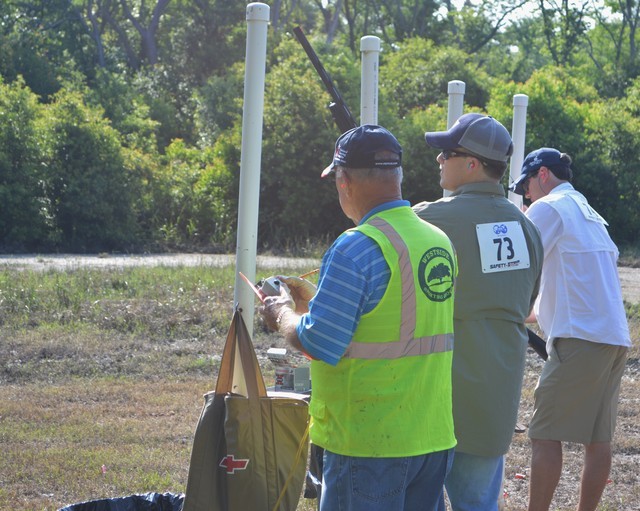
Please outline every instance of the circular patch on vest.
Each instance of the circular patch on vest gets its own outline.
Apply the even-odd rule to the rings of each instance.
[[[429,300],[438,302],[442,302],[452,297],[454,285],[453,271],[454,265],[452,257],[449,251],[442,248],[436,247],[429,250],[421,257],[418,272],[419,283],[422,290]]]

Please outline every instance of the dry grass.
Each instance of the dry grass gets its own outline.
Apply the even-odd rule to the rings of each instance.
[[[232,268],[188,267],[74,269],[66,272],[1,269],[0,279],[0,510],[51,511],[71,503],[150,492],[184,492],[194,429],[203,403],[202,394],[212,388],[231,313],[233,274]],[[640,381],[639,348],[635,346],[624,377],[612,474],[600,510],[640,510],[640,488],[637,472],[640,460]],[[512,511],[525,509],[528,487],[529,444],[525,434],[516,435],[507,459],[506,477],[507,507]],[[580,446],[570,446],[553,509],[568,510],[575,506],[581,461]],[[526,425],[531,413],[532,392],[542,364],[531,351],[528,361],[520,421]],[[269,385],[273,370],[264,355],[268,347],[281,345],[281,340],[257,329],[253,339]],[[628,308],[635,344],[640,335],[638,305]],[[298,511],[315,510],[315,502],[302,499]]]
[[[599,511],[637,511],[640,507],[640,477],[637,470],[640,465],[640,367],[638,363],[638,357],[640,350],[637,345],[638,335],[636,323],[635,346],[623,377],[619,406],[618,420],[614,444],[614,456],[610,479],[602,498]],[[511,511],[525,511],[527,505],[530,450],[528,437],[525,433],[515,435],[506,460],[505,486],[507,509]],[[562,476],[554,497],[552,509],[559,511],[575,510],[578,501],[579,483],[582,466],[583,447],[577,444],[565,444],[563,454],[564,462]],[[528,424],[533,410],[533,391],[542,368],[542,361],[530,351],[528,358],[519,417],[520,423]]]

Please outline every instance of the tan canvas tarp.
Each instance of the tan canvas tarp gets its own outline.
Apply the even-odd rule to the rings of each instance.
[[[227,338],[215,390],[205,395],[205,403],[195,432],[183,511],[296,511],[305,476],[308,447],[308,403],[300,396],[272,393],[268,395],[253,346],[240,312],[235,311]],[[246,388],[246,396],[232,392]]]

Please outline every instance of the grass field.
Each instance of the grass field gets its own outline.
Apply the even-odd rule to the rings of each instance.
[[[76,268],[67,271],[0,269],[0,510],[51,511],[72,503],[149,492],[182,493],[185,489],[193,434],[203,402],[202,395],[213,388],[221,351],[232,313],[234,276],[232,267],[158,267],[102,269]],[[640,335],[640,312],[636,304],[628,309],[635,345],[623,382],[612,480],[605,493],[601,510],[640,510],[640,389],[637,339]],[[516,435],[507,460],[506,484],[507,510],[521,510],[526,503],[529,449],[526,435]],[[567,463],[554,509],[568,510],[576,503],[580,449],[574,446],[566,453]],[[533,352],[529,354],[520,421],[526,425],[531,412],[531,397],[542,364]],[[268,347],[283,346],[279,337],[264,333],[257,323],[253,339],[268,385],[272,384],[273,370],[265,355]],[[300,499],[299,511],[315,509],[315,501]],[[313,268],[282,268],[280,272],[296,274]],[[258,269],[259,276],[266,276],[265,269]]]

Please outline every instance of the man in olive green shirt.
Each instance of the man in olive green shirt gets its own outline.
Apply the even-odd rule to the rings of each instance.
[[[445,486],[454,511],[462,509],[484,511],[497,510],[501,490],[504,455],[508,450],[516,424],[528,338],[524,322],[530,312],[538,292],[543,256],[543,250],[538,230],[515,205],[506,199],[501,180],[512,152],[512,140],[505,127],[489,116],[478,114],[465,114],[447,132],[427,132],[427,144],[442,150],[437,158],[441,172],[440,185],[453,194],[435,202],[418,204],[413,208],[419,217],[441,228],[452,239],[459,263],[454,314],[453,398],[455,433],[458,441],[452,469],[446,480]]]

